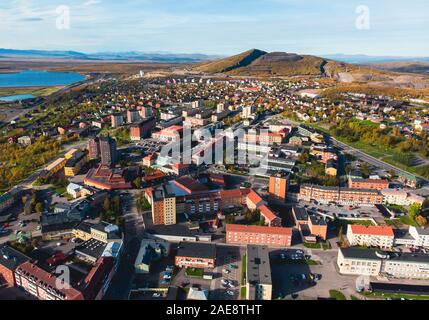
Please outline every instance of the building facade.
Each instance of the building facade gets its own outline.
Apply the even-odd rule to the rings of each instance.
[[[234,224],[226,224],[226,242],[230,244],[238,244],[242,245],[246,244],[259,245],[264,245],[276,247],[287,247],[291,246],[292,240],[292,229],[290,228],[260,226],[235,225]]]

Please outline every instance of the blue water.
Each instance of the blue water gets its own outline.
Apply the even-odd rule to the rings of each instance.
[[[44,87],[62,85],[69,85],[81,81],[86,80],[84,76],[78,73],[72,72],[54,72],[42,71],[30,70],[28,71],[24,71],[17,73],[0,73],[0,87],[37,87],[39,86]]]
[[[0,101],[11,102],[28,99],[33,98],[35,97],[31,94],[17,94],[19,95],[5,96],[0,97]]]

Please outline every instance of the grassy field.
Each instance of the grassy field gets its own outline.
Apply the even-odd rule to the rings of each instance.
[[[335,290],[330,290],[329,292],[330,298],[332,298],[336,300],[347,300],[344,294],[339,291]]]
[[[243,285],[245,285],[245,279],[247,264],[246,255],[244,255],[242,259],[242,266],[241,283]]]
[[[195,277],[202,278],[204,273],[204,269],[200,268],[187,268],[185,272],[186,276],[191,277]]]
[[[59,90],[63,88],[63,86],[55,86],[53,87],[43,87],[13,88],[1,88],[0,91],[0,96],[8,96],[22,94],[31,94],[37,97],[46,96],[50,95]]]

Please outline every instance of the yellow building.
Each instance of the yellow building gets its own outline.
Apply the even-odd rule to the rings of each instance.
[[[49,178],[54,175],[60,171],[64,168],[67,161],[67,159],[65,158],[59,158],[45,168],[46,173],[44,177]]]
[[[77,175],[80,171],[82,167],[86,162],[87,158],[87,155],[83,152],[79,151],[75,153],[74,153],[73,157],[67,160],[66,164],[65,165],[65,176],[69,177],[73,177]]]

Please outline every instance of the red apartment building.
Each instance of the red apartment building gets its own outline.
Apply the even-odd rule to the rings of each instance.
[[[290,228],[273,227],[259,226],[252,226],[231,224],[227,224],[226,229],[226,242],[230,244],[234,244],[245,245],[249,244],[258,245],[264,245],[278,247],[287,247],[291,246],[292,238],[292,229]]]
[[[385,189],[389,188],[389,182],[388,180],[380,179],[366,179],[354,178],[350,178],[349,181],[349,188],[364,189],[382,190]]]
[[[336,203],[346,205],[368,205],[383,204],[383,197],[378,190],[370,189],[345,188],[310,185],[301,185],[300,192],[298,198],[306,201],[315,200],[324,203]]]

